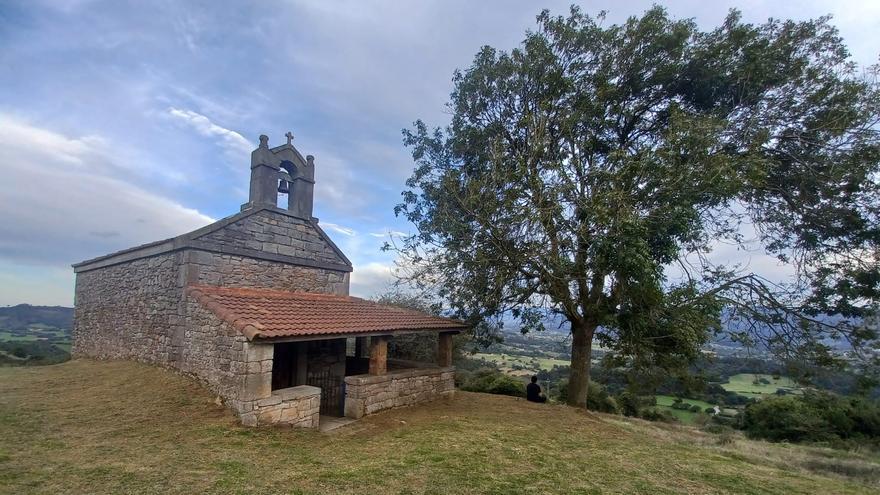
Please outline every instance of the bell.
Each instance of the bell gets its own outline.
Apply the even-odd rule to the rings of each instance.
[[[280,178],[277,191],[280,193],[284,193],[285,194],[289,193],[289,189],[287,180],[281,179]]]

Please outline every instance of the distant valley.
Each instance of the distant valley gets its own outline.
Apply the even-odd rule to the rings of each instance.
[[[71,336],[73,317],[73,308],[57,306],[34,306],[25,304],[8,307],[0,307],[0,366],[42,365],[59,363],[69,359],[72,341]]]

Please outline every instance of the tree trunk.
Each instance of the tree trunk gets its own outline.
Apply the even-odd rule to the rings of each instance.
[[[572,345],[570,373],[567,401],[569,405],[579,407],[586,407],[590,374],[592,341],[595,328],[584,324],[571,323]]]

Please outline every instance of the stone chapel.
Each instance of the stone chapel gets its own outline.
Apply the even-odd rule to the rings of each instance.
[[[323,417],[360,417],[383,410],[432,400],[453,394],[452,336],[467,327],[463,322],[379,304],[348,295],[351,263],[312,217],[315,164],[313,156],[303,157],[294,146],[289,132],[287,144],[270,148],[265,134],[251,156],[249,200],[240,212],[192,232],[73,264],[76,276],[73,356],[103,359],[129,359],[173,368],[194,376],[222,398],[246,425],[279,424],[316,428]],[[429,332],[437,335],[437,363],[419,363],[388,358],[388,341],[399,334]],[[287,208],[278,207],[279,193],[287,195]]]

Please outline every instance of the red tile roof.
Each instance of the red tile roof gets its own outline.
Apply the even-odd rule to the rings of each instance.
[[[249,288],[229,288],[209,286],[189,286],[186,291],[192,298],[243,333],[250,340],[262,338],[291,337],[413,331],[463,330],[468,326],[460,320],[433,316],[416,311],[381,304],[355,297]]]

